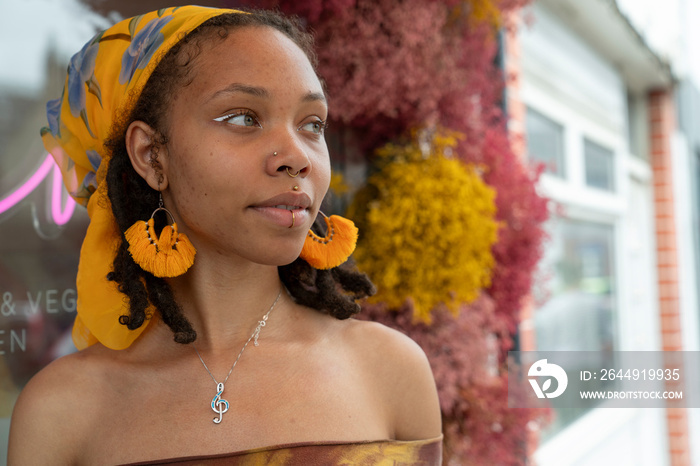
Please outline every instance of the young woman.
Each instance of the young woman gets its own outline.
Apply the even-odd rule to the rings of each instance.
[[[441,464],[441,422],[435,385],[426,357],[412,340],[378,324],[348,319],[360,308],[354,301],[374,292],[369,280],[343,263],[353,250],[356,231],[348,220],[332,216],[325,231],[311,230],[329,184],[330,162],[323,134],[328,109],[323,87],[316,73],[311,40],[294,22],[271,12],[243,12],[189,6],[165,9],[128,19],[94,37],[71,61],[63,97],[47,104],[49,127],[42,131],[45,144],[60,165],[71,194],[86,205],[92,219],[83,245],[77,282],[79,305],[73,336],[79,352],[51,363],[26,386],[13,412],[9,450],[9,465],[165,463],[187,459],[193,464]]]

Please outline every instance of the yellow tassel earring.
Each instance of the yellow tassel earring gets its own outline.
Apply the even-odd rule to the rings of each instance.
[[[129,245],[128,249],[133,259],[143,270],[151,273],[157,277],[174,277],[184,274],[193,264],[196,251],[192,244],[185,234],[178,233],[177,226],[171,213],[165,208],[161,197],[158,207],[153,213],[148,221],[138,221],[125,232],[125,237]],[[169,216],[172,223],[164,227],[159,238],[156,234],[154,227],[154,216],[158,211],[163,211]]]
[[[346,261],[353,252],[355,248],[358,236],[358,229],[351,220],[333,214],[330,218],[321,212],[326,223],[327,228],[325,237],[321,237],[317,235],[310,229],[308,233],[303,247],[300,256],[303,259],[313,267],[319,269],[328,269],[339,266]]]

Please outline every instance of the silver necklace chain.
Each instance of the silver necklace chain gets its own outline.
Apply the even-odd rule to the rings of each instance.
[[[223,413],[227,412],[229,408],[229,402],[221,397],[223,393],[225,385],[249,343],[252,339],[254,342],[254,346],[259,346],[258,339],[262,328],[265,326],[270,314],[275,307],[280,298],[283,290],[281,288],[279,294],[267,312],[262,318],[251,335],[241,349],[223,382],[218,382],[202,358],[194,342],[193,346],[202,364],[211,377],[214,382],[217,386],[217,392],[212,400],[211,405],[212,410],[220,416],[213,419],[214,423],[218,424],[222,421]]]

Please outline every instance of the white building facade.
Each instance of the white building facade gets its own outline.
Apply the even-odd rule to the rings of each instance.
[[[519,32],[506,37],[506,72],[513,76],[507,89],[507,107],[514,141],[522,138],[521,151],[527,160],[544,163],[547,168],[540,181],[541,193],[554,201],[545,253],[531,308],[524,313],[521,328],[522,350],[561,351],[599,351],[603,360],[619,351],[699,351],[700,322],[698,308],[698,178],[700,174],[700,96],[691,78],[679,82],[675,63],[687,59],[689,52],[674,48],[688,39],[681,33],[665,43],[674,53],[659,53],[650,46],[645,36],[614,0],[540,0],[521,14]],[[697,409],[700,386],[684,386],[685,404],[655,409],[613,409],[601,404],[584,409],[555,408],[554,423],[541,433],[534,457],[538,465],[700,465],[700,417]],[[654,14],[647,16],[647,27],[653,28]],[[678,12],[683,10],[683,2],[677,2]],[[699,359],[688,358],[688,365]]]

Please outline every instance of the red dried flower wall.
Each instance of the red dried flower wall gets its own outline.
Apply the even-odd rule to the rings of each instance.
[[[502,72],[497,63],[499,19],[527,5],[531,0],[249,0],[254,6],[275,7],[303,18],[317,38],[320,73],[327,83],[330,102],[330,139],[355,145],[343,152],[360,152],[371,165],[373,150],[417,128],[444,127],[467,135],[455,154],[467,163],[480,165],[485,182],[496,190],[497,219],[501,222],[498,240],[492,251],[496,262],[490,287],[455,318],[436,308],[432,325],[413,323],[410,305],[389,312],[380,305],[364,305],[363,318],[371,318],[406,332],[423,347],[430,359],[438,385],[444,421],[446,464],[522,464],[526,463],[526,425],[538,415],[534,411],[508,409],[505,402],[506,378],[502,365],[504,351],[511,347],[522,299],[529,294],[544,235],[542,225],[547,216],[546,200],[538,196],[535,189],[537,174],[521,162],[510,147],[501,104],[504,86]],[[500,355],[495,376],[484,374],[485,358],[489,352]]]

